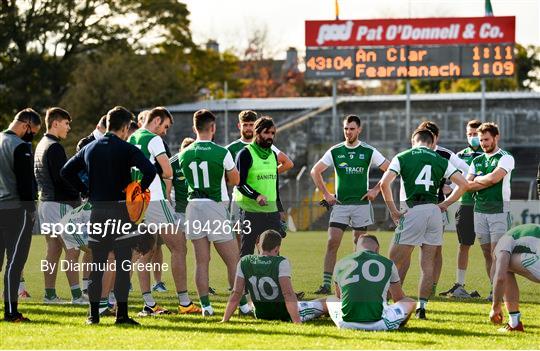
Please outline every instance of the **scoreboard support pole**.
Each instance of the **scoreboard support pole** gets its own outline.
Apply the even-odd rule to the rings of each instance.
[[[225,124],[224,128],[225,134],[224,144],[227,145],[229,144],[229,130],[228,101],[228,81],[224,81],[224,120]]]
[[[337,79],[333,78],[335,79],[332,79],[332,123],[333,127],[332,130],[332,134],[333,140],[337,140],[339,136],[338,135],[339,124],[337,112]]]
[[[480,113],[481,121],[484,122],[486,121],[485,111],[486,109],[486,96],[485,98],[486,90],[486,83],[485,78],[482,78],[481,81],[481,109]]]
[[[410,79],[406,79],[406,112],[406,123],[405,121],[406,126],[405,131],[406,129],[405,141],[410,140],[411,130],[411,92]]]

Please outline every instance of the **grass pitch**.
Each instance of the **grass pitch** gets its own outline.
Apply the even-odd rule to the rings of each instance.
[[[33,321],[27,324],[10,324],[0,321],[0,349],[239,349],[455,349],[540,349],[540,285],[518,278],[521,291],[521,311],[526,333],[501,335],[488,319],[490,304],[483,299],[460,301],[437,297],[429,302],[427,322],[412,318],[404,330],[395,332],[369,332],[338,330],[328,316],[297,327],[289,323],[260,321],[235,316],[228,324],[218,323],[221,319],[228,296],[225,268],[217,253],[213,252],[211,264],[211,285],[219,294],[211,298],[216,314],[213,318],[204,319],[199,316],[172,315],[161,317],[136,318],[142,327],[114,327],[112,317],[103,317],[99,326],[84,325],[87,310],[84,306],[61,305],[54,306],[42,304],[43,292],[43,279],[39,262],[44,256],[44,238],[35,235],[25,270],[26,285],[33,298],[20,302],[20,310]],[[296,291],[306,291],[306,299],[317,298],[312,293],[320,284],[326,237],[326,232],[289,233],[282,246],[282,254],[291,260],[293,275],[293,284]],[[475,245],[471,250],[466,286],[468,290],[477,289],[484,298],[490,291],[479,246]],[[456,233],[446,233],[445,237],[444,256],[444,269],[438,291],[443,291],[454,283],[457,245]],[[164,271],[163,278],[170,292],[154,294],[158,303],[174,312],[177,305],[171,273]],[[417,249],[404,288],[408,296],[416,297],[419,272]],[[130,315],[134,317],[143,305],[135,276],[132,283],[135,289],[130,295]],[[57,285],[59,296],[67,299],[70,295],[65,273],[59,272]],[[193,277],[193,250],[189,242],[189,274],[190,296],[196,298]],[[341,258],[352,250],[350,231],[344,238],[339,254]],[[381,252],[387,254],[392,233],[380,232],[378,236],[383,246]],[[167,263],[169,254],[164,248]]]

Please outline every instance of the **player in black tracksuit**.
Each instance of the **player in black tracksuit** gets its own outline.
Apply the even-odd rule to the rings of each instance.
[[[124,223],[130,222],[125,203],[126,197],[124,190],[131,181],[131,167],[137,167],[143,175],[141,186],[143,190],[147,189],[156,174],[156,169],[148,160],[138,148],[126,142],[132,113],[121,107],[116,107],[108,112],[107,132],[104,137],[87,145],[66,163],[61,173],[64,178],[83,193],[88,192],[89,201],[92,205],[91,223],[104,225],[109,220],[120,220]],[[131,250],[134,246],[133,240],[118,232],[111,233],[110,229],[106,236],[89,234],[89,246],[92,250],[93,256],[93,264],[105,265],[109,251],[114,250],[116,262],[116,276],[114,289],[117,302],[116,324],[139,324],[128,316],[129,271],[121,262],[131,261]],[[90,316],[87,323],[92,324],[99,323],[99,302],[101,294],[103,270],[98,269],[91,272],[89,279]],[[87,170],[89,187],[82,182],[78,175],[81,170]]]
[[[18,310],[18,289],[20,277],[29,253],[32,231],[35,215],[35,204],[37,188],[33,170],[33,160],[30,142],[41,126],[41,118],[33,109],[26,109],[19,112],[7,130],[0,132],[0,269],[6,255],[6,263],[4,277],[4,320],[12,322],[22,322],[29,321]]]

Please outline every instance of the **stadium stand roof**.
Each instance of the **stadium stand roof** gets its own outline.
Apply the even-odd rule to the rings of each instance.
[[[227,103],[227,110],[238,111],[248,109],[269,111],[274,110],[301,110],[316,109],[332,103],[332,97],[293,97],[291,98],[249,98],[210,100],[166,106],[167,109],[172,112],[193,112],[205,108],[214,111],[224,111]],[[438,94],[411,94],[411,101],[466,100],[481,100],[481,93],[440,93]],[[406,101],[406,95],[371,95],[369,96],[342,96],[338,97],[338,103],[345,102]],[[486,92],[486,100],[511,99],[540,99],[540,92]]]

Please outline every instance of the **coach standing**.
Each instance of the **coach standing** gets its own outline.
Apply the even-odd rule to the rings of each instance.
[[[112,220],[121,221],[125,223],[130,222],[125,202],[126,198],[124,191],[126,187],[131,181],[131,168],[136,167],[142,172],[141,186],[143,190],[147,189],[156,174],[155,168],[146,158],[138,148],[126,142],[130,124],[133,117],[132,113],[122,107],[115,107],[107,113],[107,131],[104,137],[87,145],[66,163],[60,174],[83,193],[89,191],[88,195],[89,201],[92,205],[91,221],[94,230],[98,224],[103,229],[107,230],[106,222]],[[131,260],[132,240],[128,240],[118,232],[107,231],[103,234],[89,236],[89,246],[93,251],[93,265],[105,266],[109,251],[114,250],[116,262],[116,275],[114,288],[117,304],[116,324],[139,324],[128,316],[129,270],[125,268],[122,262]],[[90,315],[87,324],[99,324],[99,303],[101,294],[103,269],[93,269],[90,275],[89,293],[90,303]],[[84,169],[88,172],[89,184],[88,189],[77,175]]]
[[[254,126],[255,132],[255,141],[245,147],[237,156],[237,165],[240,175],[240,182],[235,191],[235,200],[241,211],[242,224],[241,257],[254,254],[254,249],[259,235],[266,230],[271,229],[282,232],[278,204],[279,200],[278,189],[278,166],[277,155],[271,148],[276,132],[276,128],[271,117],[263,116],[256,121]],[[281,233],[283,237],[286,233]]]
[[[41,119],[38,113],[29,108],[18,112],[8,129],[0,133],[0,250],[0,268],[3,261],[5,252],[7,257],[4,278],[4,320],[12,322],[23,322],[30,321],[18,311],[18,289],[20,276],[27,259],[30,247],[33,224],[35,216],[35,205],[36,193],[31,146],[30,142],[41,127]]]

